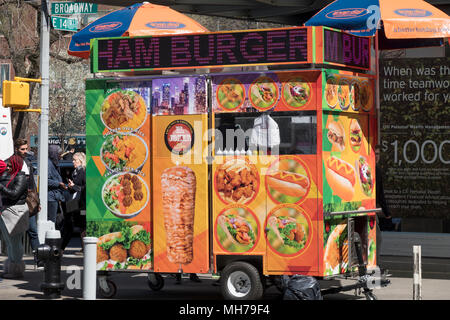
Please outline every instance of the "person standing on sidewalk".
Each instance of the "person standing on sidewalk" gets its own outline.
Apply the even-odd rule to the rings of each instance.
[[[379,165],[379,161],[381,156],[381,145],[376,145],[374,149],[375,150],[376,168],[376,200],[377,208],[381,208],[383,213],[384,217],[380,217],[376,214],[376,255],[377,265],[382,269],[380,265],[380,255],[382,243],[381,229],[388,229],[393,230],[389,227],[385,226],[392,226],[392,217],[386,202],[384,194],[383,176],[383,172]]]
[[[73,233],[74,225],[77,225],[81,230],[81,238],[83,238],[86,223],[85,218],[81,216],[81,210],[86,210],[86,157],[84,153],[78,152],[73,155],[73,164],[75,169],[72,173],[72,179],[69,179],[67,194],[66,199],[66,208],[64,216],[64,222],[62,232],[62,243],[61,248],[64,250],[70,241]],[[72,210],[71,206],[72,202],[77,204]]]
[[[28,150],[29,148],[27,140],[20,138],[14,142],[14,150],[15,154],[21,157],[24,161],[23,165],[22,170],[28,178],[28,191],[37,191],[36,184],[34,178],[34,169],[31,164],[28,158]],[[26,231],[29,237],[32,250],[36,250],[39,245],[39,242],[37,230],[37,224],[36,215],[29,218],[29,229]]]
[[[63,191],[67,188],[63,181],[59,171],[59,163],[61,152],[61,148],[56,145],[50,145],[49,148],[48,171],[48,220],[56,223],[57,214],[59,205],[59,201],[66,201],[63,195]]]
[[[8,258],[4,264],[4,272],[1,276],[6,279],[15,279],[22,278],[25,270],[25,265],[22,259],[24,251],[23,246],[22,239],[25,232],[28,228],[29,223],[28,206],[26,202],[27,192],[27,178],[25,174],[22,170],[23,160],[20,156],[12,155],[6,162],[7,166],[5,171],[0,178],[0,194],[2,198],[2,205],[0,219],[0,232],[5,242],[8,254]]]

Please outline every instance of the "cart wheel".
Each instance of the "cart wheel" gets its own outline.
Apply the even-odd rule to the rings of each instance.
[[[246,262],[239,262],[234,262],[226,266],[222,272],[221,281],[221,292],[225,299],[236,300],[256,300],[262,298],[264,289],[259,272],[254,266]]]
[[[366,291],[368,292],[364,292],[364,294],[366,298],[366,300],[378,300],[375,294],[371,291]]]
[[[106,287],[101,285],[99,287],[99,292],[102,297],[105,298],[109,299],[115,296],[117,292],[117,288],[114,282],[110,280],[105,280]]]
[[[153,291],[157,291],[161,290],[164,286],[164,279],[160,274],[154,273],[149,273],[147,279],[148,285]]]

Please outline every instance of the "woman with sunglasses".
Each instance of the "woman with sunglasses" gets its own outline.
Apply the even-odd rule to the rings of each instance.
[[[22,259],[24,250],[22,240],[24,234],[28,227],[29,220],[28,207],[26,201],[28,186],[28,178],[22,170],[23,160],[20,156],[12,155],[6,162],[6,170],[0,174],[0,192],[2,203],[0,218],[0,232],[6,244],[9,259],[5,260],[2,277],[6,279],[15,279],[22,278],[24,273],[25,265]]]

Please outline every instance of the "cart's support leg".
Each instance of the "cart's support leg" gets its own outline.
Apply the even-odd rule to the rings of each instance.
[[[97,279],[98,277],[98,283],[100,287],[103,291],[107,292],[109,291],[109,287],[107,282],[108,278],[107,274],[98,274]]]
[[[367,300],[376,300],[376,296],[373,294],[372,289],[369,288],[369,283],[372,284],[375,279],[371,277],[373,274],[367,274],[367,269],[363,259],[362,250],[361,240],[359,234],[355,232],[354,237],[355,250],[357,255],[358,263],[358,269],[359,279],[357,283],[345,286],[338,287],[334,288],[325,289],[321,291],[322,295],[331,294],[335,294],[340,292],[353,290],[356,289],[363,289],[363,293]],[[378,283],[382,286],[387,286],[390,282],[388,279],[381,278]]]

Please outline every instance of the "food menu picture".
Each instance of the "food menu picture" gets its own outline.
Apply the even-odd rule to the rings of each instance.
[[[316,135],[315,121],[318,97],[317,92],[317,83],[320,78],[320,71],[313,72],[285,72],[214,76],[212,80],[212,102],[215,115],[215,123],[222,132],[222,127],[233,128],[229,123],[240,124],[233,126],[246,130],[258,123],[258,117],[270,112],[272,122],[278,121],[278,126],[270,126],[266,137],[263,132],[259,133],[268,139],[268,145],[282,144],[281,154],[252,153],[227,155],[216,152],[212,169],[213,197],[214,254],[249,255],[264,255],[266,272],[273,273],[290,271],[312,274],[318,271],[319,250],[318,213],[319,184],[317,166],[316,140],[303,140],[301,149],[305,152],[294,152],[298,145],[292,146],[291,136],[301,132],[305,135]],[[223,135],[222,139],[215,142],[224,146],[215,147],[215,151],[225,149],[227,136]],[[280,131],[279,138],[274,137],[274,131]]]
[[[151,121],[150,112],[150,96],[151,84],[147,82],[132,83],[132,82],[116,83],[100,80],[86,81],[87,131],[86,153],[87,157],[87,182],[91,187],[87,189],[87,235],[99,238],[97,249],[97,270],[146,270],[152,268],[151,231],[150,217],[151,205],[150,165],[151,151],[149,138]]]
[[[323,168],[324,184],[323,189],[324,211],[332,212],[334,211],[355,210],[362,206],[368,209],[373,208],[375,197],[375,161],[374,152],[371,150],[369,142],[369,117],[366,115],[353,115],[338,113],[323,113]]]
[[[154,202],[153,207],[154,253],[154,272],[165,272],[206,273],[209,269],[209,233],[208,190],[208,165],[201,156],[207,145],[207,114],[201,114],[157,115],[153,114],[152,137],[153,163],[152,169],[153,189]],[[192,110],[191,106],[187,106]]]
[[[323,93],[322,102],[323,110],[343,111],[353,113],[375,113],[375,87],[374,78],[370,78],[356,75],[349,73],[340,72],[335,70],[325,70],[322,79],[322,85],[324,89]]]
[[[234,75],[213,76],[213,112],[250,112],[316,110],[316,91],[319,72],[268,72],[266,73],[254,73]]]

